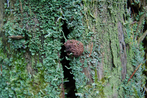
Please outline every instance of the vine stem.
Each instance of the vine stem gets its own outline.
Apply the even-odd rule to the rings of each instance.
[[[62,91],[61,95],[62,93],[62,98],[65,98],[64,92],[65,94],[64,90],[64,86],[63,82],[64,84],[63,79],[63,75],[62,78],[62,84],[61,85]],[[59,57],[58,61],[60,68],[61,76],[62,74],[62,69],[60,65],[61,65],[60,62],[60,56],[58,51],[58,57]]]
[[[138,69],[142,64],[142,63],[139,65],[138,66],[133,73],[128,80],[129,83],[130,80]]]
[[[66,43],[67,40],[65,36],[63,30],[62,32],[63,36],[65,40]]]
[[[1,77],[2,75],[2,64],[1,66]]]

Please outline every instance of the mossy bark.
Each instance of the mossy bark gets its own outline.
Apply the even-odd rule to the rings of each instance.
[[[114,98],[112,97],[117,98],[122,91],[118,91],[118,88],[126,77],[127,56],[126,51],[126,47],[124,39],[124,35],[125,33],[123,25],[124,21],[123,16],[125,13],[125,9],[124,9],[126,4],[124,0],[116,1],[109,1],[105,0],[101,1],[90,1],[86,0],[83,2],[84,12],[84,16],[83,23],[88,31],[84,33],[94,32],[93,33],[93,37],[91,37],[85,49],[90,53],[90,56],[87,54],[87,58],[85,60],[89,61],[88,67],[83,69],[83,71],[89,80],[88,84],[94,84],[98,87],[95,88],[99,91],[99,97]],[[93,65],[90,61],[94,61]],[[91,44],[93,44],[93,47],[91,47]],[[92,53],[91,54],[90,52],[92,49]],[[94,68],[92,70],[91,66],[92,67]],[[93,92],[95,91],[94,89]]]
[[[82,98],[120,98],[127,97],[132,98],[137,96],[142,98],[143,94],[142,85],[144,85],[144,77],[142,74],[143,68],[141,67],[136,73],[135,77],[128,84],[127,80],[137,66],[144,62],[142,45],[138,44],[134,34],[134,29],[131,18],[127,18],[130,13],[127,9],[127,0],[83,0],[81,1],[77,0],[73,1],[69,0],[35,0],[29,0],[11,0],[11,3],[8,3],[9,0],[5,3],[5,12],[2,5],[4,5],[1,1],[0,6],[3,10],[0,11],[0,13],[5,13],[4,24],[3,23],[3,14],[0,14],[0,28],[3,26],[3,32],[0,31],[0,35],[4,36],[0,38],[1,43],[0,46],[0,63],[1,69],[0,86],[4,88],[0,88],[0,97],[38,97],[63,98],[64,93],[68,92],[68,88],[64,90],[63,83],[68,81],[64,79],[62,66],[67,67],[64,63],[59,63],[64,58],[60,58],[63,51],[62,50],[64,35],[63,25],[66,23],[66,28],[68,32],[67,39],[70,40],[74,39],[82,42],[84,46],[84,53],[80,57],[72,58],[65,56],[69,63],[70,67],[66,68],[72,70],[70,73],[74,75],[73,79],[75,80],[76,90],[76,96]],[[11,39],[12,35],[16,37],[15,35],[21,35],[23,39]]]
[[[86,28],[84,33],[83,36],[92,32],[92,36],[88,41],[84,36],[83,39],[87,41],[84,49],[90,53],[85,53],[83,58],[81,60],[82,64],[83,72],[86,76],[88,79],[86,83],[86,85],[81,91],[80,85],[79,85],[82,81],[80,76],[76,77],[78,82],[77,85],[79,88],[78,92],[80,92],[82,97],[86,96],[87,92],[89,97],[95,97],[115,98],[130,97],[143,96],[142,90],[137,92],[141,95],[138,95],[135,91],[137,90],[136,86],[130,91],[129,92],[126,88],[130,89],[129,84],[132,88],[132,85],[126,82],[128,78],[132,74],[135,69],[136,65],[137,66],[142,63],[144,58],[143,56],[139,56],[140,60],[135,61],[135,63],[133,62],[134,58],[136,59],[137,54],[132,53],[132,51],[136,51],[139,53],[145,53],[142,51],[138,51],[137,46],[138,48],[138,43],[136,43],[137,40],[134,41],[134,37],[129,44],[127,41],[128,47],[126,44],[126,40],[132,36],[128,37],[128,31],[126,31],[126,24],[125,26],[126,21],[130,21],[129,25],[131,25],[131,21],[128,20],[124,17],[127,17],[127,0],[119,0],[115,1],[105,0],[99,1],[91,0],[93,1],[84,0],[83,3],[83,8],[84,14],[83,23]],[[135,85],[140,81],[144,81],[137,77],[133,80],[137,80],[137,83],[133,82],[133,85]],[[143,69],[141,67],[140,70],[136,73],[140,73],[141,77]],[[133,29],[135,29],[130,26],[129,30]],[[91,93],[88,93],[89,88],[90,90],[91,88]],[[140,83],[138,88],[142,88]],[[82,95],[82,92],[85,92],[85,95]],[[132,47],[130,43],[133,43]],[[131,47],[133,48],[128,48]]]

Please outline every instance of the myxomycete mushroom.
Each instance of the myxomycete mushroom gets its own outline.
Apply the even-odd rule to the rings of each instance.
[[[84,48],[82,42],[75,40],[68,40],[64,43],[64,47],[65,45],[67,55],[70,55],[72,52],[72,56],[77,57],[79,57],[81,54],[82,56],[82,54],[84,50]]]

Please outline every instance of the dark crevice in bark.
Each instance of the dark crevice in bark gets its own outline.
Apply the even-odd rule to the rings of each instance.
[[[64,88],[67,94],[65,94],[65,98],[76,98],[75,92],[76,93],[77,92],[76,89],[75,84],[75,80],[73,79],[74,75],[70,73],[73,71],[70,69],[69,70],[70,64],[69,66],[70,61],[66,59],[67,55],[65,50],[65,46],[63,45],[61,49],[61,54],[60,59],[61,57],[61,63],[63,68],[64,74],[64,82],[65,80],[64,84]],[[62,35],[65,36],[67,39],[67,35],[71,32],[70,31],[67,27],[67,25],[65,21],[64,22],[63,27],[62,25],[64,35]],[[61,41],[64,45],[65,41],[65,40],[63,36],[63,38]]]
[[[135,5],[131,4],[130,0],[127,0],[127,7],[128,9],[131,8],[131,12],[133,12],[130,14],[134,14],[139,12],[139,10],[138,5],[133,4]]]
[[[112,67],[115,68],[114,60],[113,51],[112,53],[112,48],[111,44],[112,44],[110,39],[109,46],[110,44],[110,49],[112,57],[111,61],[112,59]]]

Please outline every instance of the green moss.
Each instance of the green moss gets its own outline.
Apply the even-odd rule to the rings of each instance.
[[[85,43],[86,47],[85,49],[86,51],[90,51],[91,48],[90,45],[92,43],[94,44],[92,52],[91,57],[88,58],[88,55],[90,52],[85,52],[84,56],[86,56],[82,62],[84,62],[84,66],[87,66],[85,62],[86,61],[88,65],[87,70],[83,70],[88,79],[87,83],[89,83],[90,81],[91,85],[94,81],[95,84],[95,80],[91,83],[91,79],[91,78],[87,76],[94,76],[94,79],[99,82],[103,79],[102,76],[105,77],[110,77],[108,78],[104,78],[105,81],[108,81],[104,87],[102,88],[104,89],[97,89],[106,97],[113,97],[117,96],[117,97],[125,94],[127,97],[132,95],[133,93],[133,89],[131,92],[127,93],[128,90],[131,89],[131,86],[127,85],[122,82],[125,80],[121,80],[122,74],[121,75],[122,68],[122,64],[120,55],[120,51],[118,35],[119,30],[118,29],[118,22],[124,23],[123,22],[123,16],[125,13],[124,6],[126,5],[126,1],[123,2],[122,0],[116,1],[92,1],[84,0],[83,2],[84,14],[83,12],[84,17],[83,22],[84,20],[85,31],[83,39],[86,40]],[[132,74],[134,69],[134,65],[133,62],[136,62],[135,65],[141,64],[138,62],[144,62],[143,60],[143,56],[136,55],[144,52],[143,51],[143,50],[139,51],[136,47],[137,43],[134,41],[135,39],[131,37],[133,33],[134,32],[126,32],[127,34],[124,41],[128,40],[128,43],[133,43],[129,45],[131,48],[126,50],[127,52],[127,72],[130,76]],[[90,94],[94,91],[93,90],[90,92],[85,94],[86,97],[93,96]],[[124,87],[129,88],[129,89],[125,89],[126,91],[122,88],[118,90],[122,84]],[[85,93],[89,89],[94,89],[91,87],[93,86],[87,86],[90,87],[88,89],[84,89]],[[138,92],[139,96],[143,96],[143,92]],[[90,37],[88,35],[86,39],[86,35],[90,34],[90,32],[94,32],[93,33]],[[135,31],[135,27],[132,28],[126,29]],[[95,71],[94,67],[95,65],[97,69],[97,73]],[[80,89],[78,92],[82,92],[84,91]],[[139,80],[139,78],[135,78],[135,80]],[[139,70],[141,71],[142,70],[143,72],[143,69]],[[100,74],[98,75],[100,76],[96,75],[95,74]],[[95,61],[95,63],[91,62]],[[101,95],[100,93],[97,95]],[[102,84],[98,84],[101,85],[102,87]],[[129,27],[131,27],[130,24]],[[140,49],[142,49],[141,46]],[[140,75],[142,75],[141,72]],[[127,20],[126,23],[128,22]],[[131,23],[130,21],[129,24]],[[128,79],[127,77],[126,80]],[[140,89],[142,88],[141,86]]]

